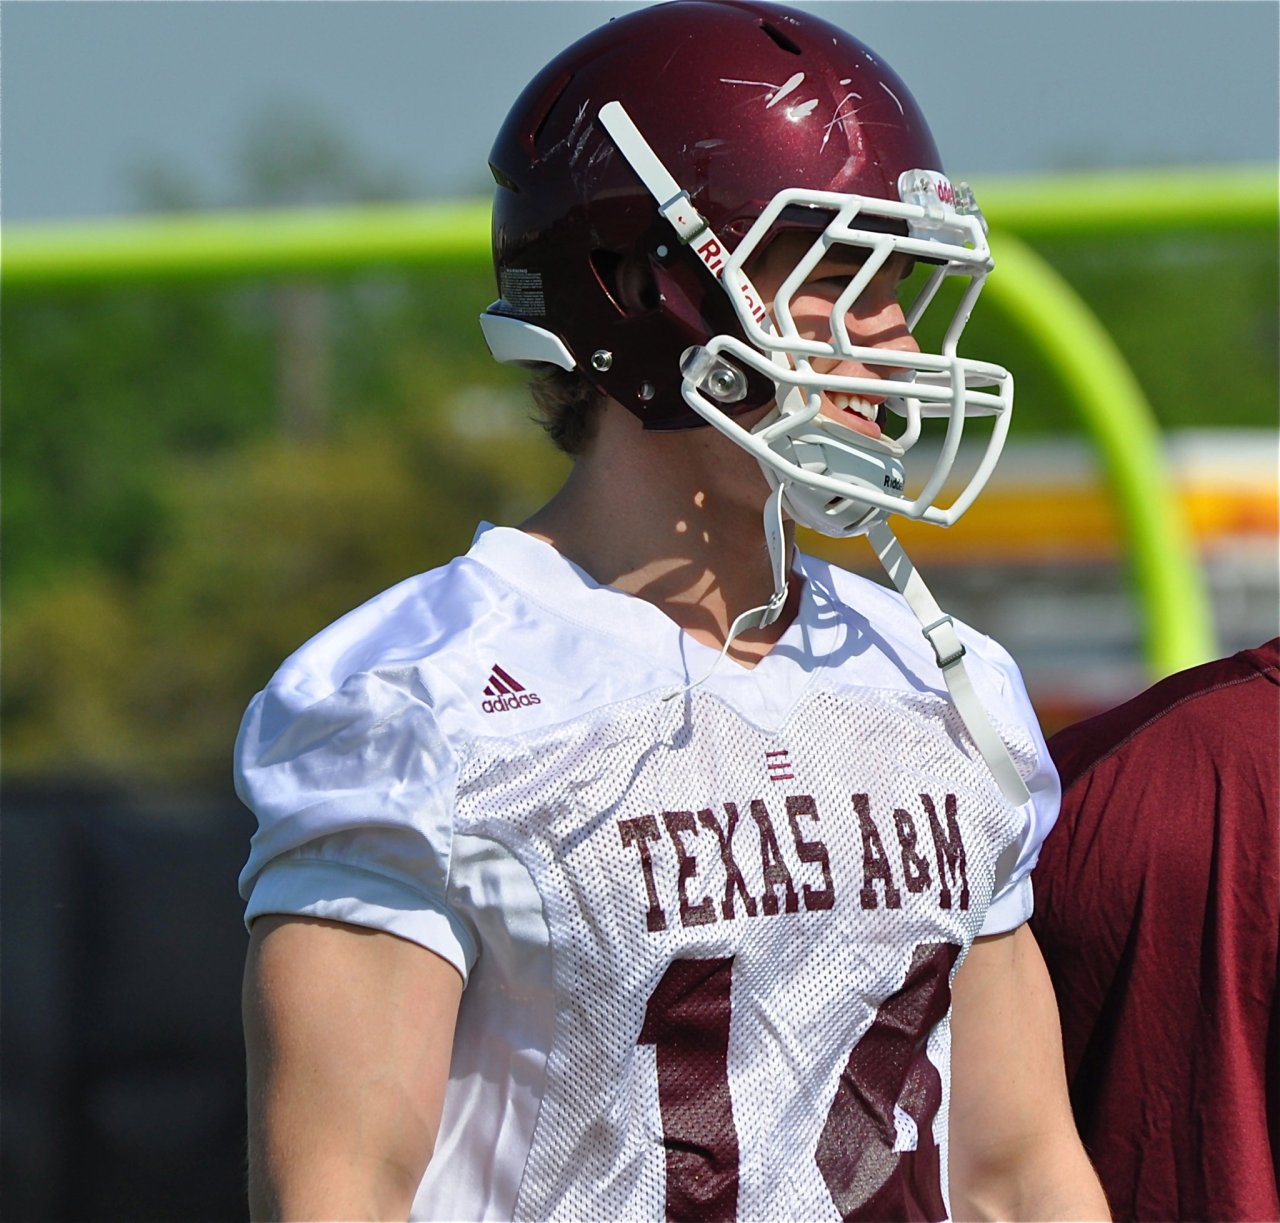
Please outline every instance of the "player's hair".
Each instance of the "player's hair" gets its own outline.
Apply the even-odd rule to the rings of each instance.
[[[529,383],[529,389],[538,412],[540,423],[558,449],[571,457],[581,456],[595,435],[599,416],[604,406],[604,398],[579,372],[548,364],[539,368]]]

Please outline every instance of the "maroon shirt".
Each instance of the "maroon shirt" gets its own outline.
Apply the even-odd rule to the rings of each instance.
[[[1032,923],[1054,982],[1062,1018],[1066,1066],[1078,1125],[1118,1220],[1280,1220],[1280,1007],[1276,993],[1280,937],[1280,645],[1277,641],[1170,677],[1122,706],[1060,732],[1048,742],[1064,783],[1062,817],[1043,847],[1034,877],[1036,909]]]

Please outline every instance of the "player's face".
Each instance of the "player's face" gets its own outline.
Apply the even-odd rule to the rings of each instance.
[[[899,298],[900,287],[912,269],[912,260],[897,253],[888,260],[854,302],[845,319],[850,341],[856,346],[917,353],[920,349],[908,328]],[[825,256],[790,300],[790,314],[801,337],[825,343],[831,341],[831,313],[833,305],[862,265],[858,250],[836,246]],[[782,232],[756,259],[748,261],[747,274],[772,312],[772,304],[783,282],[813,243],[812,234]],[[876,421],[885,397],[863,397],[824,391],[821,413],[856,431],[877,438],[882,430]],[[901,366],[873,365],[837,358],[813,358],[816,373],[887,379],[901,372]]]

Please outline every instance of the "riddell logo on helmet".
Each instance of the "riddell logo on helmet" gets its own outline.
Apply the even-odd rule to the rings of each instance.
[[[491,698],[482,702],[481,709],[487,713],[505,712],[524,706],[541,704],[538,694],[529,691],[499,666],[495,664],[491,671],[488,684],[483,690],[486,697]]]
[[[718,239],[708,236],[694,248],[697,255],[704,264],[714,275],[718,276],[724,267],[722,256],[724,252]],[[738,292],[744,300],[748,313],[759,323],[763,324],[766,314],[764,307],[757,303],[745,284],[740,279],[736,286]]]

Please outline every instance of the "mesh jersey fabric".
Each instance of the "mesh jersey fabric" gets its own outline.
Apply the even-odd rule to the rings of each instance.
[[[897,593],[800,556],[801,611],[769,654],[750,671],[727,659],[693,690],[716,657],[647,603],[599,585],[548,546],[513,529],[482,527],[468,556],[391,589],[322,633],[288,660],[247,711],[237,746],[237,789],[260,818],[241,884],[248,922],[263,912],[309,914],[384,929],[423,944],[455,964],[466,980],[439,1140],[415,1204],[414,1218],[868,1218],[945,1216],[950,981],[975,935],[1015,928],[1031,911],[1030,867],[1057,812],[1058,782],[1014,664],[994,642],[959,625],[976,686],[1027,780],[1033,798],[1017,810],[1004,801],[949,703],[929,647]]]
[[[1033,925],[1058,996],[1071,1098],[1079,1128],[1117,1219],[1272,1220],[1280,1218],[1280,813],[1280,644],[1279,640],[1169,677],[1130,702],[1056,734],[1050,742],[1064,785],[1061,824],[1047,840],[1036,872],[1037,910]]]

